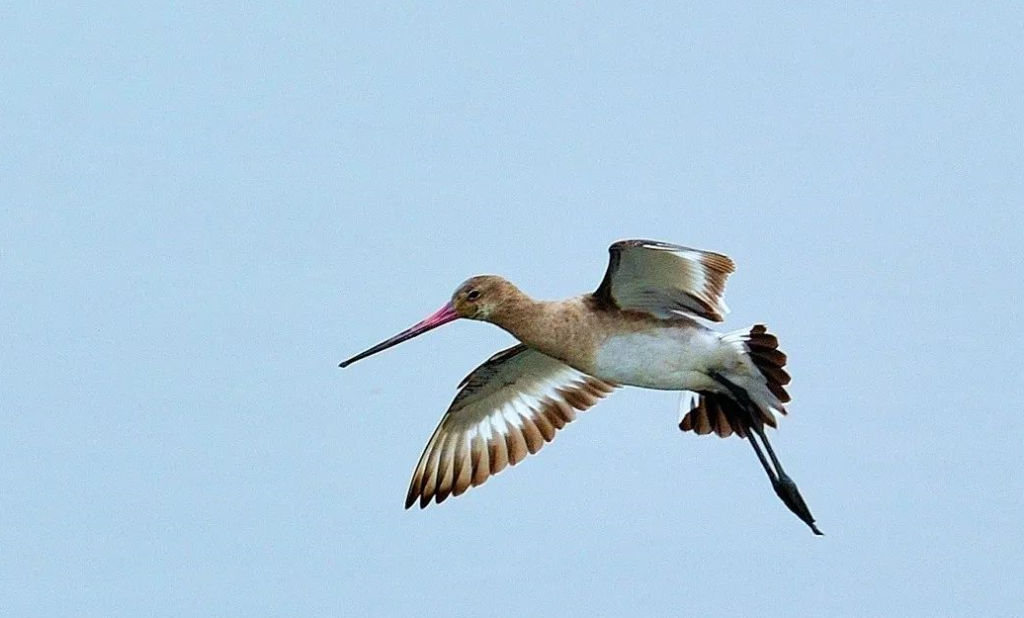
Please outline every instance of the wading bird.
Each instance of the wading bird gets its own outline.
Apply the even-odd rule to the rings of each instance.
[[[775,413],[786,414],[784,403],[791,400],[784,387],[790,380],[777,340],[763,325],[725,334],[710,329],[695,318],[721,323],[727,310],[723,298],[726,279],[736,268],[728,256],[656,241],[628,240],[612,244],[606,274],[595,292],[561,301],[535,301],[501,276],[474,276],[458,287],[449,303],[416,325],[341,363],[341,368],[459,318],[486,321],[501,327],[521,342],[492,356],[464,379],[458,393],[422,452],[407,494],[406,509],[418,501],[421,508],[462,493],[540,449],[581,410],[588,409],[619,386],[685,391],[678,428],[700,434],[735,435],[750,442],[778,497],[816,534],[821,534],[795,483],[784,471],[765,434],[764,425],[776,426]]]

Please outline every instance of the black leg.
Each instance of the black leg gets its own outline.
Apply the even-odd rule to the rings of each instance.
[[[809,526],[815,535],[824,535],[816,526],[813,518],[795,483],[784,471],[764,431],[759,411],[743,389],[717,373],[712,373],[711,377],[724,386],[743,411],[747,413],[747,421],[749,430],[757,434],[771,459],[774,471],[769,465],[753,435],[748,432],[747,437],[767,474],[777,495],[790,510]]]
[[[777,484],[778,480],[775,472],[769,464],[759,445],[752,434],[748,433],[747,438],[771,482],[774,486]]]
[[[758,425],[754,425],[753,429],[764,444],[773,462],[778,476],[777,480],[773,480],[773,487],[776,493],[788,508],[810,527],[815,535],[824,535],[816,526],[814,517],[810,512],[795,483],[783,470],[762,428]],[[753,436],[749,437],[753,440]]]

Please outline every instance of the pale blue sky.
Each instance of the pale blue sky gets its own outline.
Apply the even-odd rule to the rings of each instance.
[[[6,616],[760,616],[1018,616],[1024,612],[1024,490],[1020,303],[1024,297],[1024,7],[1015,2],[755,4],[728,2],[622,9],[619,3],[481,5],[468,3],[370,9],[362,3],[5,4],[0,14],[0,611]],[[675,394],[628,389],[599,404],[538,455],[456,500],[423,511],[401,509],[411,468],[463,375],[510,339],[488,324],[459,323],[341,371],[337,362],[427,315],[470,274],[501,273],[538,297],[556,298],[594,289],[602,276],[609,242],[644,236],[728,253],[739,263],[728,289],[729,331],[763,320],[778,334],[791,359],[793,405],[773,441],[828,537],[815,537],[777,501],[746,443],[678,432]]]

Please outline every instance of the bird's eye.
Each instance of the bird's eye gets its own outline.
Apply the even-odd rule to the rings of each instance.
[[[479,290],[471,290],[467,295],[467,300],[471,301],[475,301],[479,298],[481,294]]]

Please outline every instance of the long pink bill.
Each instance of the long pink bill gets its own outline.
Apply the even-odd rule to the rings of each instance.
[[[357,361],[382,351],[438,327],[455,320],[460,317],[451,303],[447,304],[425,319],[406,330],[340,363],[340,367],[344,368]]]

